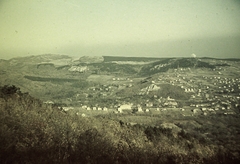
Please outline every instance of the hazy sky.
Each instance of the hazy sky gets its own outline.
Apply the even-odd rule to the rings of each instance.
[[[44,54],[48,53],[72,55],[76,56],[93,55],[144,56],[166,57],[167,56],[190,56],[193,52],[198,56],[225,57],[240,57],[240,0],[0,0],[0,58],[10,58],[18,56],[22,56]]]

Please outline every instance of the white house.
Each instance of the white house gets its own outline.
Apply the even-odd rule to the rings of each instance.
[[[142,107],[140,106],[138,106],[138,112],[143,112]]]
[[[119,108],[122,110],[131,110],[132,108],[132,104],[122,104],[124,105],[120,105]]]
[[[66,111],[74,109],[73,107],[62,107],[63,110]]]
[[[108,111],[108,109],[109,108],[105,107],[104,106],[103,111]]]
[[[117,109],[119,113],[122,113],[122,109],[120,108]]]

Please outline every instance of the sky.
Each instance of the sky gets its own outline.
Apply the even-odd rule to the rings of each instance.
[[[0,58],[5,59],[16,57],[45,54],[61,54],[73,56],[126,56],[157,57],[190,57],[193,53],[200,57],[232,58],[235,57],[240,58],[240,0],[133,0],[62,0],[0,0]]]

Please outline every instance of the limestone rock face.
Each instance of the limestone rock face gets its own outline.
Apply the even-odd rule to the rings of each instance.
[[[88,69],[88,67],[86,66],[73,66],[68,69],[68,70],[72,72],[82,72],[80,73],[87,71]]]
[[[101,56],[83,56],[79,58],[79,62],[82,63],[100,63],[104,61],[104,58]]]
[[[142,95],[147,94],[152,91],[156,91],[160,89],[160,87],[155,84],[152,84],[147,87],[142,89],[141,90],[139,94]]]

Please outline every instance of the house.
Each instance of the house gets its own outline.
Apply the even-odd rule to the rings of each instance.
[[[132,104],[124,104],[122,105],[121,105],[118,107],[122,110],[132,110]]]
[[[167,100],[172,101],[176,100],[171,98],[170,99],[170,95],[169,97],[168,95]]]
[[[150,102],[145,104],[147,108],[148,107],[152,107],[154,105],[152,104],[154,103]]]
[[[185,88],[185,92],[194,92],[194,89],[192,88]]]
[[[130,122],[126,124],[131,126],[138,125],[136,124],[138,123]]]
[[[140,107],[139,105],[137,111],[139,112],[143,112],[141,105]]]
[[[214,112],[214,109],[210,108],[206,109],[211,112]]]
[[[198,113],[199,111],[199,109],[195,108],[197,109],[194,109],[192,110],[194,114]]]
[[[108,109],[109,108],[105,107],[104,106],[103,111],[108,111]]]
[[[48,101],[44,102],[44,104],[49,104],[53,105],[54,103],[54,102],[50,100],[46,100]]]
[[[62,107],[63,110],[66,111],[74,109],[73,107]]]
[[[119,108],[116,110],[120,113],[122,113],[122,109],[120,108]]]
[[[83,109],[87,109],[87,106],[85,105],[82,106]]]
[[[176,106],[177,108],[178,103],[174,101],[168,101],[170,102],[166,102],[162,105],[175,108]]]
[[[204,107],[203,106],[202,111],[206,111],[208,109]]]

